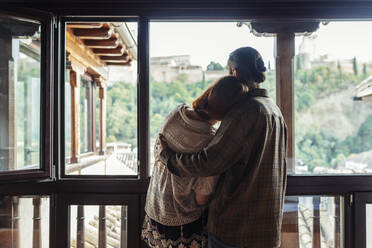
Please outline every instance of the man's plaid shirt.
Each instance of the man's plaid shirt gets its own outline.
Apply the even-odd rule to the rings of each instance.
[[[248,93],[246,98],[233,107],[222,122],[215,136],[207,147],[195,154],[177,154],[165,148],[161,153],[161,159],[171,172],[179,176],[188,177],[220,175],[214,196],[209,209],[209,214],[207,227],[209,232],[215,235],[228,245],[257,248],[271,248],[280,246],[280,235],[286,184],[286,159],[287,131],[285,122],[279,109],[269,97],[265,89],[253,89]]]

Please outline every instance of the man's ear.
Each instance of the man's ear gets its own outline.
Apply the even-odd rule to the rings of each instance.
[[[231,75],[235,76],[233,77],[238,77],[238,73],[236,69],[232,69],[231,73],[232,71]]]

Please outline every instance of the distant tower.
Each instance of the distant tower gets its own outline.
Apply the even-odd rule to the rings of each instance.
[[[302,69],[309,69],[311,66],[311,62],[315,60],[316,54],[316,41],[317,35],[313,34],[309,36],[304,36],[302,37],[302,41],[299,47],[299,51],[297,56],[299,56],[300,62]]]

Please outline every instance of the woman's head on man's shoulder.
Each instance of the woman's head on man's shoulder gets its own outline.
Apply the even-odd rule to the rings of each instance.
[[[194,110],[202,117],[207,120],[211,119],[221,121],[224,117],[234,104],[236,104],[248,91],[247,85],[241,83],[241,82],[237,77],[233,76],[225,76],[218,79],[203,92],[199,97],[195,99],[192,105]]]
[[[242,47],[237,49],[230,53],[227,65],[230,74],[235,76],[243,83],[251,87],[257,84],[264,82],[266,77],[265,76],[266,67],[265,66],[262,57],[259,52],[255,49],[251,47]]]

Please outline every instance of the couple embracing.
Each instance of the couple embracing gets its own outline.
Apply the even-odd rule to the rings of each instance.
[[[146,215],[142,230],[142,237],[149,247],[162,248],[197,248],[201,247],[218,248],[275,248],[280,246],[280,235],[286,184],[286,161],[287,129],[280,110],[268,95],[267,91],[258,86],[264,81],[266,68],[260,54],[252,47],[243,47],[231,52],[228,61],[229,76],[222,77],[213,84],[193,102],[192,107],[183,104],[177,107],[167,117],[155,145],[155,162],[147,196],[145,209]],[[217,122],[221,122],[217,131],[214,127]]]

